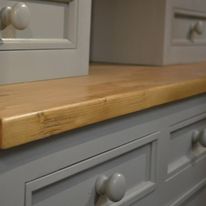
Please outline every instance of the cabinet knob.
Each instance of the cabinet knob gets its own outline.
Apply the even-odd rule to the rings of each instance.
[[[204,147],[206,147],[206,129],[204,129],[200,132],[199,139],[199,143]]]
[[[194,30],[196,33],[200,35],[203,34],[204,30],[204,25],[203,21],[198,21],[194,26]]]
[[[199,140],[200,132],[199,130],[194,130],[192,133],[192,143],[193,145],[197,144]]]
[[[204,22],[200,20],[201,21],[195,22],[197,23],[192,24],[191,29],[191,37],[194,37],[194,34],[202,35],[204,31],[205,27]]]
[[[197,144],[198,143],[204,147],[206,147],[206,129],[204,129],[200,131],[198,130],[194,130],[192,133],[192,142],[193,144]]]
[[[1,23],[4,28],[9,25],[13,25],[16,29],[21,30],[26,29],[28,26],[30,22],[30,11],[28,7],[25,3],[21,2],[18,3],[11,7],[12,6],[8,6],[2,9],[1,12]]]
[[[125,178],[122,174],[118,173],[116,173],[108,177],[104,175],[103,175],[98,178],[96,182],[96,193],[101,196],[106,196],[109,200],[113,202],[117,202],[121,200],[124,196],[126,192],[126,182]]]

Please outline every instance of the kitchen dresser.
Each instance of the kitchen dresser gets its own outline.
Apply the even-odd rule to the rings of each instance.
[[[148,67],[109,65],[93,65],[91,69],[91,75],[87,77],[76,77],[59,80],[44,81],[24,84],[10,85],[0,87],[0,115],[1,119],[0,136],[0,206],[101,206],[205,206],[206,194],[206,63],[200,64],[152,68]]]

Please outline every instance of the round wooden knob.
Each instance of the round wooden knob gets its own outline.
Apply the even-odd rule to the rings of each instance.
[[[9,25],[13,25],[16,29],[21,30],[26,29],[28,26],[30,22],[30,11],[26,4],[22,2],[20,2],[11,7],[9,6],[5,7],[1,12],[1,21],[4,27],[8,26]]]
[[[124,196],[126,192],[126,182],[125,178],[122,174],[118,173],[116,173],[108,177],[104,175],[103,175],[98,178],[96,182],[96,191],[98,195],[106,196],[109,200],[113,202],[117,202],[121,200]]]

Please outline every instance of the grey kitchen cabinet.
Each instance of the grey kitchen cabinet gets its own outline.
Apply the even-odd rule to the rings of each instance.
[[[132,0],[128,1],[122,0],[93,0],[93,9],[91,59],[97,62],[107,62],[146,65],[161,65],[187,63],[203,61],[205,60],[206,48],[206,5],[205,0],[147,0],[143,1],[139,0]]]
[[[203,206],[206,200],[205,190],[206,184],[206,149],[204,143],[204,131],[206,127],[206,95],[201,95],[184,100],[116,118],[57,135],[52,138],[35,142],[5,150],[0,150],[0,206],[62,206],[66,205],[75,206],[194,206]]]

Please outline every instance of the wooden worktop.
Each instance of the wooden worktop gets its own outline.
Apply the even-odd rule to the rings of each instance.
[[[12,147],[43,138],[56,134],[115,117],[145,109],[189,97],[206,92],[206,63],[199,64],[161,67],[146,67],[115,65],[92,65],[88,76],[62,79],[21,84],[0,86],[0,148],[3,149]]]

